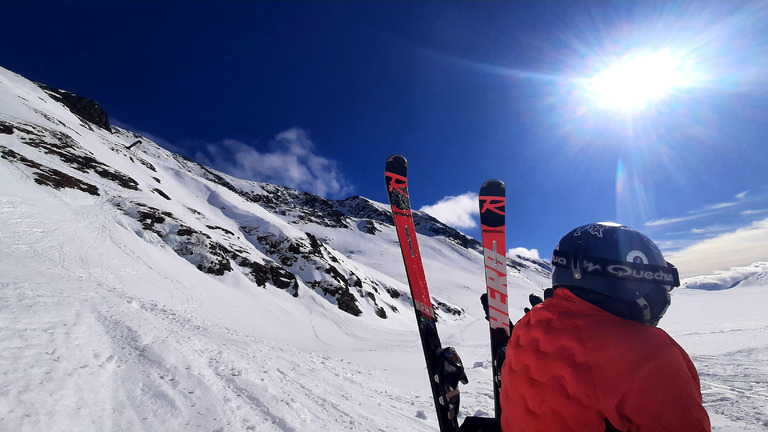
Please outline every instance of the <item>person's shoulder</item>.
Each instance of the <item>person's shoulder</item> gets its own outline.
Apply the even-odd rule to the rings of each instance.
[[[653,337],[655,342],[659,345],[662,345],[666,347],[668,352],[677,354],[682,356],[688,359],[688,354],[677,341],[664,330],[662,328],[654,327],[648,327],[649,333]]]

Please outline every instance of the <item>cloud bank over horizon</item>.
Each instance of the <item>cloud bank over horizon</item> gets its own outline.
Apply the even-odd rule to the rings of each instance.
[[[754,222],[750,225],[703,240],[677,251],[667,254],[666,258],[675,264],[681,273],[681,277],[688,277],[709,274],[718,271],[728,270],[733,267],[743,267],[756,262],[768,261],[768,218]]]
[[[736,267],[745,267],[757,262],[768,261],[768,218],[768,185],[754,190],[742,191],[734,195],[732,199],[707,205],[688,211],[684,215],[649,220],[645,224],[667,259],[678,267],[682,277],[709,275]]]

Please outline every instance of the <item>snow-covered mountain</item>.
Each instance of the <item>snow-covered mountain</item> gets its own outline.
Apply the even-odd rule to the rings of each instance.
[[[335,201],[280,186],[237,179],[175,155],[136,133],[110,125],[107,113],[94,101],[35,83],[0,67],[0,373],[0,430],[245,430],[268,431],[321,430],[437,430],[404,270],[388,206],[360,196]],[[712,292],[685,288],[675,292],[675,304],[662,324],[690,353],[700,369],[707,406],[718,430],[761,430],[768,427],[766,371],[768,320],[761,308],[767,298],[765,267],[760,267],[742,284],[729,279],[727,290]],[[478,298],[485,288],[479,243],[426,214],[416,212],[417,232],[444,344],[456,346],[468,366],[470,384],[462,389],[462,415],[487,415],[493,407],[488,347],[488,330]],[[528,295],[548,286],[549,263],[519,256],[509,259],[511,315],[522,315]],[[687,281],[687,288],[705,287],[703,282]]]
[[[764,286],[768,285],[768,262],[756,262],[749,266],[738,268],[733,268],[728,271],[718,273],[711,275],[703,275],[689,278],[683,281],[683,286],[691,289],[714,290],[723,290],[737,287],[738,286]]]

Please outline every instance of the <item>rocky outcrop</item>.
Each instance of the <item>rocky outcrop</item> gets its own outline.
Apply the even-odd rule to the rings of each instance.
[[[68,166],[84,174],[93,173],[126,189],[139,191],[138,182],[124,173],[110,167],[97,159],[91,152],[84,148],[69,134],[45,127],[21,122],[11,123],[0,120],[0,130],[7,131],[9,135],[15,134],[21,143],[39,150],[44,153],[55,157]]]
[[[108,114],[96,101],[80,96],[70,92],[45,85],[36,82],[36,85],[46,92],[50,97],[65,106],[75,115],[103,129],[111,132]]]

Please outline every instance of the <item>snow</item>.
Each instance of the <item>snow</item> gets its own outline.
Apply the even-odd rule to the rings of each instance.
[[[99,187],[99,197],[71,189],[55,189],[36,184],[31,168],[0,158],[0,397],[0,431],[135,430],[268,431],[435,431],[437,425],[409,298],[378,293],[376,300],[387,311],[387,320],[376,316],[373,302],[357,298],[362,314],[356,317],[339,309],[334,299],[307,286],[322,258],[298,262],[290,269],[300,276],[297,297],[271,285],[259,286],[237,268],[219,277],[196,269],[193,261],[206,256],[182,257],[172,248],[175,230],[182,223],[219,241],[247,251],[253,261],[268,262],[273,259],[241,227],[258,227],[258,233],[303,242],[309,232],[323,244],[320,254],[335,261],[346,278],[353,274],[366,281],[365,289],[377,286],[408,293],[394,228],[376,221],[376,235],[313,223],[297,224],[209,180],[203,168],[180,159],[145,138],[137,154],[121,150],[137,138],[130,132],[117,129],[114,134],[87,125],[29,81],[0,67],[0,121],[30,124],[68,133],[96,159],[138,181],[139,190],[129,190],[99,176],[73,169],[56,156],[24,144],[17,134],[0,134],[0,146]],[[661,324],[690,354],[700,373],[705,404],[716,431],[768,431],[768,292],[767,263],[757,263],[749,268],[691,280],[673,292],[673,304]],[[465,312],[458,316],[442,313],[439,328],[444,345],[455,346],[465,362],[470,384],[463,387],[461,415],[491,415],[493,408],[488,331],[478,299],[485,287],[481,255],[437,236],[418,237],[432,296]],[[511,316],[520,317],[530,292],[540,292],[548,283],[541,271],[509,269]],[[149,207],[172,213],[178,220],[167,219],[148,232],[130,213]],[[238,189],[258,194],[267,186],[224,177]],[[151,191],[160,188],[171,200]]]

